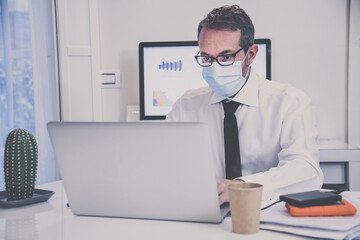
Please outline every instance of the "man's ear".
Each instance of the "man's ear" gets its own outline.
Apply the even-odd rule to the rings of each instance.
[[[250,48],[249,46],[248,52],[248,56],[246,60],[248,65],[252,64],[252,63],[254,60],[257,54],[258,50],[258,46],[257,44],[253,44]]]

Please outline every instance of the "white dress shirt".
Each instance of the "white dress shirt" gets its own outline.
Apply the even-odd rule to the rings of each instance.
[[[323,175],[319,165],[317,141],[317,131],[309,97],[301,91],[296,89],[289,85],[267,80],[260,77],[252,70],[244,87],[232,100],[241,103],[235,113],[238,125],[242,172],[243,176],[239,177],[246,182],[260,183],[264,186],[263,193],[263,200],[275,200],[282,194],[317,189],[321,187],[323,180]],[[223,127],[224,112],[221,101],[225,98],[213,92],[208,86],[197,89],[187,91],[181,98],[177,100],[167,117],[167,121],[180,121],[203,122],[207,124],[210,132],[216,177],[225,178],[224,132]]]

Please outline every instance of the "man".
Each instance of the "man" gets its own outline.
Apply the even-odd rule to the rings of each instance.
[[[263,200],[275,199],[281,194],[320,188],[323,180],[323,175],[318,162],[317,133],[311,112],[310,99],[302,92],[290,86],[261,78],[251,69],[251,64],[254,60],[258,51],[258,47],[254,42],[254,27],[250,18],[238,5],[217,8],[210,12],[204,20],[200,22],[198,29],[198,42],[200,50],[196,57],[198,64],[203,67],[203,78],[208,82],[208,87],[188,91],[175,103],[172,110],[166,118],[170,121],[198,121],[207,123],[210,132],[216,171],[220,204],[229,201],[227,186],[231,183],[238,180],[263,184]],[[233,113],[224,113],[229,108],[233,108]]]

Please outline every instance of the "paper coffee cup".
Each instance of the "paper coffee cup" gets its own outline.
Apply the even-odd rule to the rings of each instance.
[[[245,234],[256,234],[259,230],[262,193],[263,186],[260,184],[241,182],[237,183],[233,183],[229,185],[229,189],[230,207],[232,222],[232,228],[234,233]]]

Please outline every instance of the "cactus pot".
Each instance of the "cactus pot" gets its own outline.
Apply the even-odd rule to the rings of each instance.
[[[4,166],[5,176],[6,192],[8,200],[20,200],[30,198],[33,196],[35,185],[37,167],[38,151],[36,140],[30,132],[24,129],[16,129],[10,132],[6,140],[4,158]]]

